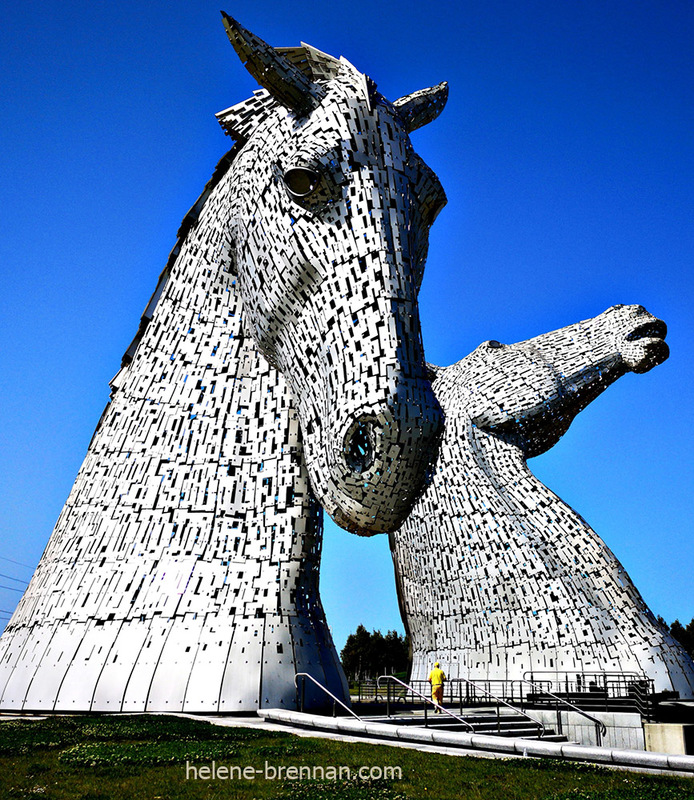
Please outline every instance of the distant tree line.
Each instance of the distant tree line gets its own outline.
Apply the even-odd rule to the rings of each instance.
[[[670,626],[661,616],[658,616],[658,622],[679,642],[692,658],[694,658],[694,618],[684,627],[677,618]]]
[[[341,653],[341,661],[348,680],[359,680],[372,679],[384,674],[409,673],[410,663],[408,636],[402,636],[395,631],[388,631],[385,636],[378,630],[368,632],[363,625],[359,625],[355,633],[350,634]]]
[[[363,625],[359,625],[355,633],[350,634],[341,653],[341,661],[348,680],[361,680],[372,679],[384,674],[409,673],[411,665],[408,636],[402,636],[395,631],[388,631],[385,636],[378,630],[368,632]],[[680,644],[694,659],[694,618],[685,626],[677,619],[670,625],[662,617],[658,616],[658,621]]]

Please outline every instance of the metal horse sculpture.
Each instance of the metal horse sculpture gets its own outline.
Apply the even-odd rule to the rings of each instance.
[[[318,502],[344,527],[366,533],[392,530],[403,521],[422,486],[443,419],[426,376],[416,300],[426,253],[428,229],[445,198],[436,178],[413,151],[407,133],[437,117],[446,100],[445,84],[389,103],[353,65],[306,46],[276,51],[225,15],[226,31],[241,59],[263,87],[252,98],[217,115],[236,142],[188,215],[121,369],[74,486],[30,584],[0,641],[0,709],[231,712],[295,704],[294,673],[306,670],[339,696],[347,695],[344,678],[320,605],[318,582],[322,524]],[[306,704],[317,706],[325,699],[307,690]]]
[[[447,420],[434,478],[403,527],[390,537],[400,603],[413,648],[412,679],[425,680],[432,662],[440,659],[450,677],[512,681],[530,673],[538,678],[559,672],[635,672],[653,679],[657,690],[676,690],[684,697],[694,696],[694,663],[680,645],[659,625],[616,557],[585,521],[538,480],[527,467],[526,459],[548,450],[561,438],[576,415],[625,372],[645,372],[668,358],[664,324],[638,306],[615,306],[597,317],[511,346],[487,341],[456,365],[436,370],[435,390]]]

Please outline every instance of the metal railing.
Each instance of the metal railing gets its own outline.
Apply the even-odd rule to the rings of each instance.
[[[569,702],[573,700],[576,705],[585,704],[596,710],[595,706],[602,705],[605,711],[618,710],[620,706],[631,705],[646,719],[650,719],[652,714],[652,705],[650,699],[654,692],[654,681],[643,673],[629,672],[538,671],[524,672],[523,680],[532,682],[543,689],[547,685],[551,691],[564,695]]]
[[[653,683],[652,679],[649,686],[642,681],[635,682],[628,687],[628,695],[643,718],[647,721],[651,722],[653,714],[653,703],[651,698],[654,693]]]
[[[546,730],[544,723],[530,715],[517,705],[503,697],[501,693],[497,694],[484,686],[479,682],[474,682],[464,677],[446,681],[449,687],[448,697],[451,703],[458,702],[461,715],[465,705],[469,706],[479,704],[484,700],[485,704],[491,699],[496,703],[497,719],[497,727],[500,731],[500,710],[498,706],[502,705],[523,716],[528,719],[540,729],[540,738],[544,737]],[[426,681],[413,681],[412,683],[426,684]],[[457,699],[454,689],[457,685],[458,691]],[[467,689],[463,695],[463,685]],[[500,681],[502,685],[506,682]]]
[[[597,747],[602,746],[602,737],[607,734],[607,729],[604,723],[584,710],[576,706],[565,699],[560,697],[548,690],[523,678],[522,682],[532,687],[533,689],[541,691],[547,694],[555,700],[555,705],[557,716],[557,734],[563,734],[561,715],[559,707],[559,703],[568,707],[575,712],[591,720],[595,724]]]
[[[469,680],[476,686],[515,704],[525,700],[528,690],[522,681],[527,680],[553,692],[565,696],[579,706],[581,699],[594,705],[607,703],[605,710],[614,710],[617,706],[631,703],[637,707],[644,716],[648,713],[649,697],[654,693],[653,680],[639,673],[604,673],[536,671],[526,671],[520,679],[454,678],[445,681],[445,696],[448,702],[458,702],[460,697],[460,683]],[[360,700],[381,699],[374,678],[350,682],[351,695]],[[464,686],[464,703],[471,705],[483,699],[477,696],[474,689]],[[424,680],[412,680],[411,685],[426,684]]]
[[[465,708],[487,704],[489,695],[502,698],[510,704],[521,709],[556,705],[553,695],[582,710],[599,711],[634,711],[648,722],[653,716],[653,680],[643,674],[632,672],[548,671],[527,671],[520,679],[472,679],[455,678],[447,680],[444,687],[444,702],[458,707],[460,715]],[[363,680],[349,684],[354,701],[381,701],[385,699],[375,680]],[[401,693],[389,699],[405,703],[409,700],[418,702],[401,687]],[[411,680],[410,685],[428,694],[428,683],[422,680]],[[529,687],[532,683],[535,687],[535,691]]]
[[[442,706],[436,703],[430,698],[422,694],[394,676],[390,675],[379,676],[376,682],[377,687],[380,688],[380,684],[381,680],[394,681],[402,686],[425,701],[424,712],[425,727],[428,727],[428,715],[427,717],[428,704],[433,705],[436,709],[441,711],[469,728],[475,734],[475,729],[467,720],[452,713]],[[387,699],[387,716],[390,717],[390,684],[388,684]]]
[[[304,672],[295,674],[294,680],[295,686],[299,693],[298,704],[300,712],[304,713],[305,687],[305,679],[308,678],[327,695],[333,699],[333,717],[336,717],[336,704],[340,705],[351,715],[361,722],[363,720],[351,709],[311,675]],[[298,677],[302,679],[300,692],[297,682]]]
[[[378,688],[374,679],[365,679],[361,680],[355,680],[349,682],[350,695],[361,701],[367,701],[372,700],[379,701],[381,698],[378,692]]]

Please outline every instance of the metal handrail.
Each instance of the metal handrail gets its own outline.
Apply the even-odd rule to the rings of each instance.
[[[563,670],[559,671],[553,670],[526,670],[522,675],[552,675],[556,677],[562,675],[584,675],[608,677],[627,678],[635,677],[641,680],[648,679],[646,674],[633,671],[626,671],[622,672],[616,671],[592,670]]]
[[[563,681],[567,684],[566,693],[569,697],[574,691],[569,689],[569,680],[576,686],[575,693],[580,694],[582,690],[592,695],[597,690],[604,691],[605,708],[608,712],[611,699],[618,700],[626,696],[631,699],[642,717],[650,718],[652,708],[649,698],[654,693],[654,681],[644,673],[634,672],[615,672],[595,670],[576,670],[568,671],[542,670],[530,670],[523,673],[524,677],[530,675],[531,681],[535,679],[535,675],[549,677],[538,679],[540,683],[557,684],[560,692]],[[588,678],[595,678],[600,683],[590,682]]]
[[[348,682],[351,696],[353,690],[356,690],[358,696],[358,700],[361,701],[363,697],[373,697],[374,701],[378,701],[379,697],[376,685],[376,681],[372,679],[364,679],[362,680],[353,680]],[[368,693],[372,686],[373,688],[373,694]]]
[[[652,706],[649,700],[649,693],[641,686],[636,682],[630,689],[631,694],[639,713],[649,721],[651,720]]]
[[[513,710],[521,714],[539,726],[541,731],[540,738],[543,738],[546,732],[546,727],[541,721],[526,713],[526,712],[494,694],[468,679],[460,677],[456,680],[463,681],[477,690],[478,689],[488,696],[494,698],[499,703],[501,703]]]
[[[503,704],[512,710],[528,719],[540,729],[540,738],[544,737],[546,733],[546,727],[544,723],[526,712],[521,708],[512,704],[503,698],[486,689],[481,685],[463,677],[448,680],[448,684],[464,683],[489,697],[494,699],[497,703],[497,714],[499,704]],[[455,696],[451,693],[451,702]],[[460,698],[462,712],[462,694]]]
[[[552,697],[557,701],[569,707],[583,716],[594,722],[596,729],[597,746],[601,747],[602,738],[607,732],[606,726],[603,722],[577,706],[536,684],[525,679],[520,679],[524,683],[530,686],[534,689],[545,693]]]
[[[377,678],[377,687],[380,688],[380,683],[381,679],[391,680],[398,683],[427,702],[434,706],[466,726],[475,734],[475,728],[465,719],[454,714],[424,695],[394,676],[390,675],[384,675]]]
[[[334,702],[338,703],[353,716],[362,723],[363,720],[344,703],[313,677],[308,673],[302,672],[300,673],[296,673],[294,677],[295,688],[298,689],[297,680],[298,677],[308,678],[324,692],[332,698]],[[303,712],[303,692],[302,690],[300,707],[300,711]],[[333,705],[333,716],[335,716],[335,705]]]
[[[652,686],[654,681],[644,673],[632,672],[613,672],[596,670],[592,671],[588,670],[555,671],[551,670],[526,670],[523,674],[523,679],[535,681],[536,677],[541,682],[547,680],[561,687],[563,682],[568,685],[569,681],[575,684],[577,692],[586,691],[591,693],[596,690],[615,691],[627,689],[634,683],[646,683]],[[598,679],[590,682],[589,678]]]

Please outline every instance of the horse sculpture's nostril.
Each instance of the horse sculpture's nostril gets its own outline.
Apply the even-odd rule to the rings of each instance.
[[[345,461],[351,471],[360,474],[369,469],[374,461],[374,436],[373,421],[362,417],[353,425],[345,439],[344,452]]]

